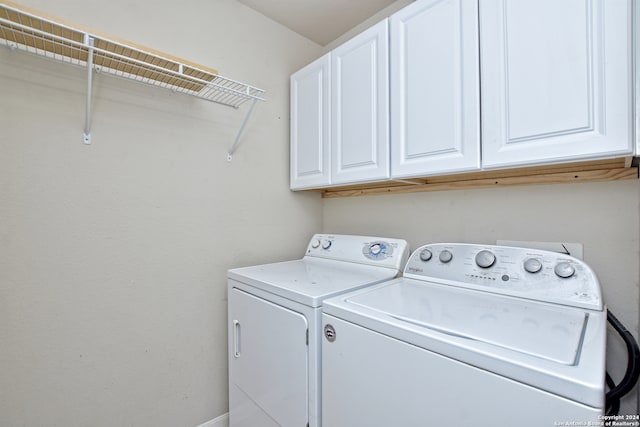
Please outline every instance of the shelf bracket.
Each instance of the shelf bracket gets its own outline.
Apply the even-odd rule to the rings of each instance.
[[[229,150],[227,156],[227,161],[230,162],[232,161],[233,155],[239,144],[240,138],[244,131],[249,118],[251,115],[257,103],[258,98],[254,98],[250,107],[246,115],[238,133],[233,144]]]
[[[85,43],[88,47],[87,68],[87,87],[86,106],[85,123],[83,137],[83,143],[87,145],[91,145],[91,136],[90,132],[91,114],[92,86],[93,68],[94,44],[94,38],[87,34],[85,34]]]

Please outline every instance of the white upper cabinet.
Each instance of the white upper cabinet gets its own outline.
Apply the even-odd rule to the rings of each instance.
[[[388,55],[389,50],[388,21],[384,20],[340,46],[331,52],[331,83],[332,87],[331,114],[331,184],[342,184],[380,180],[389,178],[389,87]]]
[[[391,17],[391,136],[392,158],[391,172],[393,178],[430,175],[473,170],[480,168],[478,23],[478,5],[476,1],[462,0],[418,0]]]
[[[480,20],[482,116],[482,161],[485,168],[536,164],[633,154],[632,123],[631,2],[627,0],[481,0],[480,5]]]
[[[640,41],[638,26],[640,7],[634,9],[632,0],[417,0],[291,76],[291,189],[306,189],[485,170],[627,156],[640,153],[640,120],[633,111],[640,106],[634,85],[640,86],[640,65],[633,65]]]
[[[327,54],[292,75],[290,79],[291,98],[290,103],[291,112],[290,179],[291,189],[319,188],[331,184],[330,171],[330,55]]]

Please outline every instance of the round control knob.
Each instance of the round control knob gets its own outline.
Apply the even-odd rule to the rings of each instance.
[[[370,246],[369,250],[372,255],[378,255],[382,252],[382,248],[381,245],[376,243]]]
[[[429,261],[432,257],[432,252],[428,249],[424,249],[420,252],[419,256],[421,261],[425,262]]]
[[[554,271],[557,276],[561,278],[568,278],[574,275],[575,271],[575,269],[570,263],[566,262],[560,262],[555,266]]]
[[[320,241],[319,239],[314,239],[311,244],[311,247],[315,249],[319,247],[321,242]]]
[[[330,248],[332,244],[333,243],[329,240],[326,240],[322,242],[322,248],[326,250]]]
[[[445,249],[446,250],[441,251],[439,255],[439,260],[443,263],[447,263],[451,261],[453,257],[453,255],[450,251]]]
[[[535,273],[539,272],[542,268],[542,263],[539,259],[535,258],[529,258],[524,261],[524,270],[530,273]]]
[[[496,259],[495,255],[491,252],[487,250],[482,250],[475,256],[475,261],[478,266],[482,268],[489,268],[495,263]]]

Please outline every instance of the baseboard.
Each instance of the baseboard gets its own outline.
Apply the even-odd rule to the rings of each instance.
[[[229,425],[229,415],[230,414],[226,413],[224,414],[206,422],[198,426],[199,427],[228,427]]]

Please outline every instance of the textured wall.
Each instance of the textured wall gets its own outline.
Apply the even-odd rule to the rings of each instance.
[[[196,426],[227,411],[226,270],[232,267],[299,257],[312,233],[320,231],[322,210],[320,197],[289,192],[289,74],[320,54],[321,48],[232,0],[168,2],[164,1],[24,0],[21,4],[73,23],[220,70],[221,74],[266,89],[268,101],[258,105],[231,164],[225,160],[248,106],[238,111],[165,90],[97,74],[93,101],[92,146],[82,145],[86,82],[86,70],[0,48],[0,367],[0,426]]]

